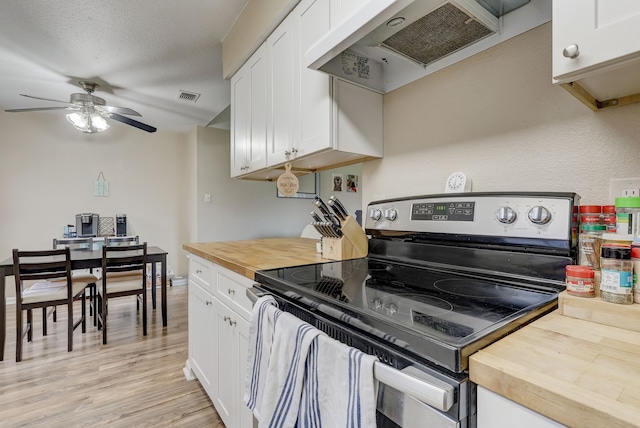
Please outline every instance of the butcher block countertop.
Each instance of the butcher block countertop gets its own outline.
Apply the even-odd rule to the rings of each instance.
[[[627,325],[633,328],[620,328],[591,321],[608,312],[626,313],[629,321],[640,319],[640,305],[617,305],[599,300],[568,296],[563,292],[560,299],[560,308],[470,356],[470,380],[490,390],[567,426],[584,428],[589,427],[640,427],[640,332],[634,331],[633,321]],[[562,304],[566,298],[567,310]]]
[[[220,265],[250,279],[254,279],[255,272],[261,270],[332,261],[322,258],[321,254],[316,252],[316,240],[307,238],[269,238],[265,239],[183,244],[183,249],[189,252]]]

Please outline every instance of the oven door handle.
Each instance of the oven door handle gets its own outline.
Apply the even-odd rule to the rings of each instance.
[[[410,375],[402,371],[396,369],[381,362],[374,362],[374,376],[378,381],[414,398],[421,401],[426,404],[444,412],[448,411],[454,405],[454,390],[452,386],[448,385],[435,385],[425,380]],[[261,297],[270,293],[258,287],[261,284],[254,284],[253,287],[247,289],[246,294],[253,304]]]
[[[412,376],[385,364],[377,361],[374,365],[374,376],[378,381],[441,411],[446,412],[454,405],[454,388],[450,385],[436,385],[417,377]]]
[[[252,285],[254,286],[253,287],[247,288],[245,293],[251,302],[253,307],[259,298],[269,294],[271,294],[260,288],[259,287],[260,284],[256,283]]]

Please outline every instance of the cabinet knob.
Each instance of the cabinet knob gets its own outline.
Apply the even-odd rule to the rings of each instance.
[[[212,302],[207,300],[206,303],[206,305],[209,305],[207,306],[212,305]]]
[[[286,150],[284,153],[287,158],[291,155],[291,151]]]
[[[200,274],[203,272],[200,270],[196,270],[196,274]]]
[[[297,154],[298,150],[299,149],[293,148],[292,147],[292,152],[293,154]]]
[[[235,290],[231,288],[228,289],[228,294],[235,294]]]
[[[235,326],[236,325],[236,321],[229,319],[229,323],[231,326]]]
[[[231,318],[228,316],[224,316],[224,321],[229,321]]]
[[[573,59],[579,56],[579,48],[577,44],[573,44],[568,46],[563,50],[563,56],[568,58]]]

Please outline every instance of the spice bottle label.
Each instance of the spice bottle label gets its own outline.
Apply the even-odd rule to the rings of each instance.
[[[632,294],[633,290],[633,277],[632,272],[603,269],[601,273],[600,290],[618,294]]]

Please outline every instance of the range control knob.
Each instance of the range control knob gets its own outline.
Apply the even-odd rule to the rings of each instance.
[[[505,224],[511,224],[515,222],[517,215],[515,211],[510,207],[506,206],[502,206],[497,210],[496,216],[499,222]]]
[[[394,209],[388,209],[384,211],[384,216],[387,220],[392,221],[396,220],[397,216],[397,211]]]
[[[542,206],[535,206],[528,211],[528,217],[531,222],[535,224],[542,225],[549,223],[551,219],[551,215],[550,211],[546,208]]]
[[[382,213],[380,209],[374,208],[375,209],[371,209],[369,213],[370,218],[376,221],[380,220],[382,216]]]

